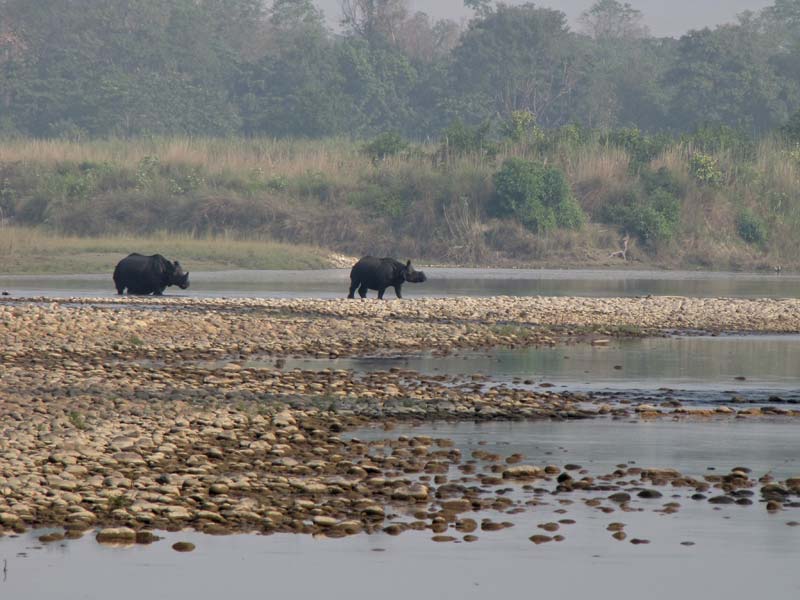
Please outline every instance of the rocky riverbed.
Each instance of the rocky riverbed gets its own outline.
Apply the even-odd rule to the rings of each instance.
[[[488,532],[510,526],[502,516],[532,509],[543,503],[583,502],[604,512],[638,510],[636,503],[679,491],[695,501],[762,505],[773,512],[797,507],[800,478],[777,481],[743,468],[724,475],[689,477],[677,471],[621,467],[610,473],[595,473],[570,464],[532,465],[522,455],[461,454],[450,440],[423,436],[365,442],[346,436],[354,428],[376,424],[390,430],[400,421],[453,420],[615,418],[788,418],[800,413],[789,409],[703,409],[594,401],[592,396],[510,385],[477,376],[425,376],[400,369],[364,374],[341,370],[307,371],[281,369],[281,360],[289,356],[332,356],[429,351],[448,353],[463,348],[571,343],[603,344],[609,335],[659,334],[671,330],[800,332],[800,302],[655,298],[593,300],[569,298],[423,300],[396,302],[128,298],[62,301],[17,301],[0,303],[0,535],[48,525],[64,529],[43,541],[53,541],[99,528],[98,539],[109,543],[152,542],[154,530],[190,528],[213,534],[249,531],[319,533],[335,537],[363,532],[429,529],[435,541],[472,540],[478,530]],[[545,523],[533,543],[557,540],[565,523]],[[243,366],[254,355],[275,361],[269,368]],[[673,499],[657,509],[675,512],[681,504]]]

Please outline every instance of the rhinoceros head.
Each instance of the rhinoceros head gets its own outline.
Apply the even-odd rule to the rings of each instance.
[[[172,273],[170,285],[176,285],[183,289],[187,289],[189,286],[189,272],[184,272],[179,262],[174,260],[173,264],[174,268],[174,272]]]
[[[404,268],[404,278],[407,282],[416,283],[420,283],[425,282],[427,278],[424,272],[415,270],[412,266],[410,260],[408,260]]]

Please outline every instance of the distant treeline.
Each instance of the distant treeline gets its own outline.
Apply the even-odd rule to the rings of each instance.
[[[470,23],[431,20],[425,13],[410,13],[407,0],[342,0],[342,32],[329,31],[323,14],[307,0],[0,0],[0,136],[58,137],[79,140],[86,137],[168,135],[304,137],[349,136],[368,138],[391,131],[409,139],[436,141],[459,127],[483,129],[490,136],[514,115],[530,115],[538,127],[549,129],[575,124],[595,130],[635,128],[645,132],[691,133],[700,127],[725,126],[754,138],[784,126],[800,108],[800,0],[776,0],[771,7],[741,15],[736,23],[691,32],[679,39],[650,37],[639,11],[615,0],[599,0],[582,15],[578,31],[571,31],[563,12],[530,5],[512,6],[481,0],[465,0],[475,11]]]

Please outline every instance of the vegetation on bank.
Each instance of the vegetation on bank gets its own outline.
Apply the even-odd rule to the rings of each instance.
[[[778,134],[755,142],[727,128],[705,128],[681,137],[651,136],[632,129],[603,132],[571,126],[545,131],[523,115],[514,116],[524,126],[488,130],[460,125],[437,143],[413,144],[392,133],[361,143],[338,138],[315,141],[257,139],[167,138],[86,141],[14,139],[0,144],[0,240],[3,262],[10,265],[9,239],[25,237],[14,226],[85,238],[119,236],[147,237],[162,231],[152,243],[131,243],[119,237],[116,248],[169,251],[172,243],[209,249],[196,257],[220,264],[265,267],[278,246],[247,259],[264,242],[235,241],[252,239],[320,247],[350,255],[387,254],[460,264],[610,265],[622,261],[608,256],[619,248],[624,234],[632,240],[628,258],[651,265],[714,268],[791,268],[800,264],[796,250],[800,234],[800,156],[796,140]],[[63,248],[99,243],[72,239]],[[296,258],[278,258],[274,264],[296,264]],[[300,251],[300,256],[320,256],[312,249]],[[225,240],[224,244],[208,243],[209,238]]]
[[[110,274],[118,261],[132,251],[148,254],[161,253],[171,259],[178,259],[192,271],[230,269],[305,269],[331,267],[332,263],[323,250],[310,246],[285,244],[257,239],[241,240],[229,235],[203,236],[158,232],[145,236],[121,235],[116,236],[84,237],[57,234],[42,228],[0,227],[0,274],[40,274],[99,273]]]
[[[491,0],[464,0],[475,12],[469,23],[435,22],[423,13],[412,13],[409,0],[350,0],[342,3],[342,30],[334,34],[312,0],[73,0],[0,0],[0,228],[0,241],[24,235],[7,227],[37,228],[53,243],[59,236],[106,237],[157,237],[151,247],[164,250],[172,237],[203,240],[213,263],[264,266],[271,258],[247,260],[246,241],[240,241],[235,259],[226,254],[230,239],[309,245],[350,255],[389,254],[456,264],[618,265],[614,252],[649,265],[713,268],[797,268],[800,237],[800,0],[781,0],[716,28],[691,31],[679,39],[651,37],[641,12],[618,0],[596,0],[572,30],[564,13],[527,3],[512,6]],[[0,256],[3,265],[22,260],[21,244]],[[304,261],[294,249],[288,259],[275,249],[276,266]]]

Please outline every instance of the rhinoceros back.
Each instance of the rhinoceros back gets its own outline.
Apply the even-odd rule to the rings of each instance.
[[[378,289],[388,287],[402,281],[402,272],[403,264],[396,260],[391,258],[381,258],[370,256],[365,256],[356,263],[351,270],[350,278],[352,283],[358,281],[370,289]]]
[[[125,288],[132,294],[160,294],[170,281],[170,270],[171,264],[166,258],[159,254],[147,256],[136,253],[132,253],[118,263],[114,271],[113,278],[118,293],[122,294]]]

